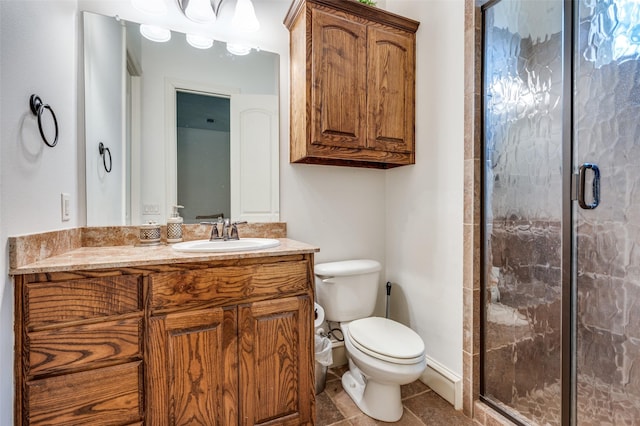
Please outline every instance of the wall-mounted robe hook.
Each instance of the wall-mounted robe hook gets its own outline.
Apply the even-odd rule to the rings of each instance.
[[[49,105],[42,102],[41,98],[34,94],[30,98],[30,108],[33,114],[37,116],[37,120],[40,133],[43,140],[46,145],[50,147],[55,147],[58,141],[59,132],[57,119],[55,113]],[[53,119],[54,124],[55,128],[55,136],[53,142],[49,142],[43,130],[42,123],[42,116],[45,110],[49,110]]]
[[[98,146],[99,150],[99,154],[102,156],[104,168],[107,173],[110,173],[112,169],[112,157],[109,148],[105,147],[103,143],[101,141]],[[107,161],[106,159],[107,153],[109,158],[108,163],[108,168],[107,165]]]

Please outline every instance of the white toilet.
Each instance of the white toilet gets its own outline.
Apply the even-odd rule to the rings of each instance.
[[[426,367],[424,343],[418,334],[406,326],[386,318],[370,317],[375,307],[381,264],[373,260],[349,260],[315,265],[314,269],[316,277],[316,293],[318,302],[324,309],[326,320],[340,323],[349,362],[349,371],[342,376],[343,387],[359,408],[366,414],[375,419],[387,422],[395,422],[401,418],[403,411],[401,400],[400,385],[411,383],[420,377]]]

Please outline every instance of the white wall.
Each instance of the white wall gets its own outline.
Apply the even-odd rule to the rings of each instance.
[[[0,326],[0,372],[0,400],[5,401],[0,403],[0,412],[8,414],[0,416],[0,423],[12,420],[11,409],[13,399],[8,392],[9,392],[13,383],[11,363],[13,362],[13,354],[12,350],[13,338],[11,334],[11,326],[13,325],[12,292],[9,290],[10,286],[6,285],[8,279],[3,272],[0,277],[0,324],[6,324],[5,328]],[[4,187],[3,168],[0,155],[0,241],[5,242],[7,231],[3,225],[5,221],[5,209],[2,208],[4,201],[2,196]],[[3,57],[2,53],[4,44],[2,34],[4,8],[0,2],[0,100],[3,98],[4,91],[2,82],[4,73],[3,64],[7,62]],[[6,138],[2,130],[4,121],[3,118],[3,106],[1,100],[0,102],[0,154]],[[0,256],[0,271],[5,271],[8,263],[8,253],[4,247],[2,256]],[[6,247],[6,243],[2,245]]]
[[[0,0],[0,39],[2,43],[0,53],[0,108],[2,112],[0,123],[0,181],[2,185],[0,196],[0,236],[3,246],[2,266],[4,272],[8,265],[7,236],[40,232],[78,226],[78,194],[79,180],[84,178],[78,169],[79,157],[77,130],[77,46],[78,22],[76,13],[77,5],[76,0],[60,1],[36,1]],[[0,425],[13,425],[13,284],[5,272],[0,284],[1,301],[0,306]],[[46,147],[41,140],[35,120],[29,109],[29,98],[34,92],[54,109],[60,128],[58,145],[54,148]],[[63,191],[71,195],[72,216],[69,222],[61,222],[60,195]]]
[[[455,372],[461,374],[462,330],[462,304],[463,54],[463,0],[386,0],[386,8],[422,22],[418,31],[416,120],[417,164],[387,171],[289,163],[289,88],[288,33],[282,22],[290,4],[290,0],[256,0],[257,13],[263,17],[261,32],[252,37],[265,49],[281,54],[280,182],[281,220],[287,222],[289,237],[320,246],[317,262],[360,257],[377,259],[387,267],[380,284],[378,314],[384,313],[383,286],[387,279],[397,283],[392,296],[392,316],[412,326],[425,340],[428,354]],[[140,17],[126,1],[96,1],[76,0],[0,0],[0,109],[1,113],[0,142],[0,235],[5,244],[2,267],[8,267],[6,238],[10,236],[80,226],[84,224],[84,181],[84,149],[78,140],[77,83],[79,32],[78,9],[118,15],[130,21]],[[5,276],[0,307],[0,424],[12,424],[13,292],[9,279]],[[55,109],[61,129],[59,147],[52,149],[43,146],[28,108],[28,97],[35,91]],[[73,214],[70,222],[60,222],[60,192],[70,192],[72,199]],[[189,28],[186,19],[180,18],[172,27],[177,30]],[[174,1],[167,1],[168,7],[175,7]]]
[[[386,4],[389,11],[413,18],[421,22],[417,35],[416,104],[416,165],[388,170],[386,181],[386,244],[387,278],[398,285],[392,288],[391,316],[409,325],[419,333],[425,342],[427,354],[460,376],[462,375],[462,338],[463,178],[463,165],[464,27],[464,0],[387,0]]]

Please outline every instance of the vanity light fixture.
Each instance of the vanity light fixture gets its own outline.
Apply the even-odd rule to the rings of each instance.
[[[152,41],[157,42],[165,42],[171,40],[171,34],[170,30],[156,26],[152,25],[144,24],[140,24],[140,33],[146,38]]]
[[[239,31],[247,33],[259,31],[260,26],[259,22],[257,19],[253,4],[250,0],[237,0],[235,11],[232,21],[233,27]]]
[[[180,8],[187,18],[196,23],[210,23],[215,22],[217,13],[217,12],[222,1],[218,2],[217,6],[215,10],[210,0],[177,0]]]
[[[138,10],[144,13],[152,15],[166,15],[167,11],[165,0],[131,0],[133,6]]]
[[[191,34],[187,34],[186,37],[187,42],[194,48],[203,49],[207,49],[212,47],[213,43],[213,39],[207,37]]]
[[[251,51],[251,47],[241,44],[237,43],[233,43],[227,42],[227,43],[226,47],[228,52],[234,55],[241,56],[248,55]]]

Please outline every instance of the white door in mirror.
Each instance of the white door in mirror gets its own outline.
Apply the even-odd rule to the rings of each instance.
[[[242,238],[238,240],[216,240],[212,241],[208,240],[204,240],[188,241],[172,245],[173,249],[180,252],[228,252],[241,251],[258,250],[276,247],[280,245],[280,241],[276,239],[262,238]]]

